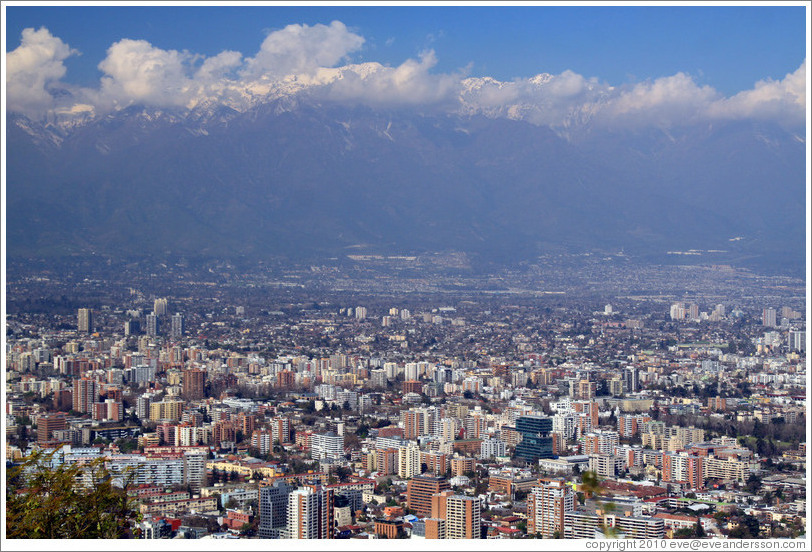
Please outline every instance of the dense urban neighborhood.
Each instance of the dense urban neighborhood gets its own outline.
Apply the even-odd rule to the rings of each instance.
[[[485,539],[561,538],[796,538],[806,533],[806,316],[802,281],[784,277],[758,277],[741,268],[670,266],[636,271],[636,280],[605,266],[595,284],[605,291],[584,293],[583,279],[595,278],[588,264],[544,275],[538,268],[481,278],[465,273],[452,258],[432,259],[431,276],[405,277],[414,258],[352,259],[347,266],[310,266],[269,274],[218,266],[162,265],[130,278],[125,265],[88,279],[78,271],[9,269],[6,328],[6,468],[60,473],[71,468],[77,485],[93,489],[100,469],[131,511],[118,536],[141,538]],[[22,475],[8,486],[7,530],[13,534],[13,508],[31,493]],[[379,287],[394,288],[393,269],[403,292],[383,293]]]

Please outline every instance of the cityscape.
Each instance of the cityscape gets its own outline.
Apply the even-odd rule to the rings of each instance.
[[[466,548],[536,549],[535,539],[556,539],[555,549],[736,548],[806,549],[808,464],[809,171],[806,51],[810,12],[806,2],[775,6],[376,6],[34,6],[9,1],[2,6],[7,41],[4,87],[3,415],[4,549],[34,548],[45,539],[81,539],[91,549],[129,548],[266,549],[279,539],[283,548],[430,549],[441,539]]]
[[[141,520],[127,527],[128,535],[143,538],[500,538],[594,538],[596,533],[627,538],[796,538],[805,532],[806,338],[802,279],[758,276],[742,269],[675,266],[652,274],[627,266],[617,269],[619,287],[632,281],[623,271],[639,273],[633,287],[600,293],[562,284],[589,270],[583,258],[558,259],[562,287],[532,293],[524,288],[536,270],[500,275],[503,292],[495,292],[461,269],[435,268],[410,290],[397,294],[375,291],[389,268],[324,266],[290,267],[282,274],[243,273],[232,266],[188,262],[150,267],[140,277],[101,262],[91,280],[54,269],[26,275],[23,265],[8,267],[7,452],[16,461],[35,449],[56,452],[51,462],[78,464],[102,457],[114,481],[124,482]],[[444,286],[452,280],[469,291],[419,291]],[[674,287],[662,294],[662,278]],[[147,287],[175,294],[146,293]],[[746,283],[751,295],[736,293]],[[349,279],[357,289],[341,290]]]

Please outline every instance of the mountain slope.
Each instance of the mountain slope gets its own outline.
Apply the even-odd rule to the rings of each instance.
[[[804,263],[804,144],[782,129],[741,123],[671,132],[654,129],[643,132],[586,132],[569,142],[550,129],[516,120],[337,107],[282,99],[241,113],[226,108],[202,107],[190,113],[131,108],[71,129],[40,126],[20,116],[7,118],[7,246],[10,255],[186,253],[311,258],[358,250],[398,253],[460,249],[489,262],[524,260],[550,250],[624,250],[643,255],[661,255],[672,249],[726,249],[737,255]]]

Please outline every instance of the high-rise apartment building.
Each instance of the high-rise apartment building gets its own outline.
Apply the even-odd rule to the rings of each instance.
[[[597,393],[597,383],[586,379],[583,379],[578,381],[575,394],[576,398],[580,399],[589,400],[593,399]]]
[[[123,420],[124,414],[123,402],[112,399],[107,399],[102,402],[94,403],[92,406],[92,416],[93,420],[102,421],[115,421],[119,422]]]
[[[140,322],[136,320],[129,320],[124,323],[124,335],[126,336],[137,335],[140,331]]]
[[[796,351],[801,352],[805,351],[806,347],[805,340],[805,331],[797,330],[790,330],[788,336],[788,345],[791,351]]]
[[[544,538],[553,538],[557,536],[564,537],[565,514],[574,511],[575,494],[572,488],[562,479],[546,479],[541,481],[540,486],[533,488],[527,498],[527,530],[528,534],[540,533]]]
[[[344,440],[343,436],[337,435],[333,432],[328,432],[325,434],[313,434],[311,437],[311,458],[321,461],[326,460],[338,461],[344,456]]]
[[[260,483],[259,516],[259,538],[271,539],[287,538],[288,510],[289,496],[294,489],[287,481],[277,480],[272,484]]]
[[[615,447],[619,445],[619,435],[616,431],[595,430],[584,435],[583,454],[589,455],[592,454],[613,454]]]
[[[184,315],[180,313],[176,313],[171,317],[170,334],[170,338],[173,340],[178,340],[182,339],[185,329]]]
[[[146,316],[146,335],[150,337],[157,337],[159,330],[159,322],[158,315],[153,312]]]
[[[450,490],[450,483],[443,477],[416,476],[407,482],[407,507],[413,511],[419,517],[427,517],[431,516],[432,506],[432,496],[446,490]]]
[[[296,539],[324,539],[333,538],[333,491],[317,485],[310,485],[293,491],[288,495],[287,522],[287,538]]]
[[[92,333],[93,329],[93,321],[92,310],[88,308],[79,308],[78,311],[78,331],[82,333]]]
[[[190,451],[185,451],[183,456],[184,462],[184,481],[191,487],[194,492],[199,492],[205,482],[206,474],[206,453],[199,450],[194,450]]]
[[[445,538],[450,539],[477,539],[481,538],[481,499],[478,497],[473,497],[457,495],[453,495],[446,499],[445,532]]]
[[[276,417],[271,420],[272,444],[277,442],[280,443],[288,443],[292,442],[291,427],[289,419],[285,417]]]
[[[668,482],[681,483],[692,489],[701,489],[704,485],[704,458],[700,456],[691,455],[684,452],[664,452],[662,459],[662,481],[668,483]]]
[[[419,373],[418,364],[415,362],[410,362],[405,364],[404,369],[404,379],[407,381],[415,381],[419,379]]]
[[[169,420],[180,420],[182,416],[184,402],[180,400],[174,400],[169,399],[158,402],[154,402],[149,405],[150,411],[150,421]]]
[[[434,451],[420,451],[420,463],[426,465],[426,472],[436,475],[441,475],[445,474],[450,465],[448,461],[449,455]]]
[[[165,316],[167,313],[168,303],[166,298],[158,298],[154,300],[154,305],[153,312],[158,316]]]
[[[777,313],[775,308],[768,307],[763,309],[762,318],[762,322],[763,326],[768,327],[777,327]]]
[[[435,417],[435,411],[424,408],[414,408],[409,410],[401,412],[401,418],[403,425],[405,439],[416,439],[421,436],[429,434]]]
[[[599,406],[597,402],[592,400],[581,400],[572,402],[572,407],[577,414],[584,414],[588,416],[590,421],[589,423],[591,428],[597,427],[599,424]]]
[[[506,452],[506,443],[500,439],[490,438],[482,441],[480,448],[480,458],[492,458],[498,456],[505,456]]]
[[[277,375],[277,380],[276,387],[283,389],[292,389],[295,385],[296,377],[296,373],[290,370],[281,370]]]
[[[448,498],[454,496],[454,491],[446,490],[431,496],[431,505],[430,514],[431,518],[440,519],[445,520],[446,515]]]
[[[414,442],[409,442],[406,446],[398,450],[398,476],[404,479],[410,478],[421,473],[420,452],[418,445]]]
[[[623,385],[625,393],[636,393],[639,389],[639,371],[637,367],[633,366],[629,366],[624,369],[623,376],[624,378]]]
[[[273,445],[272,432],[268,429],[255,429],[251,436],[251,447],[259,452],[259,454],[268,454],[272,449]]]
[[[630,414],[626,415],[621,415],[618,419],[617,425],[619,436],[625,438],[630,438],[640,433],[643,423],[651,421],[650,416],[643,414]]]
[[[137,398],[136,403],[136,416],[141,420],[148,420],[150,413],[150,404],[152,396],[145,393]]]
[[[80,378],[74,382],[73,391],[73,410],[83,413],[92,413],[92,405],[97,402],[99,393],[96,381],[86,378]]]
[[[207,371],[201,368],[190,368],[183,371],[183,395],[186,400],[197,400],[205,398],[206,394],[205,390]]]
[[[613,396],[618,396],[622,394],[623,390],[623,380],[618,376],[616,376],[607,381],[607,385],[609,394]]]

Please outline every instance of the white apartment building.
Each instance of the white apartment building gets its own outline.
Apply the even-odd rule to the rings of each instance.
[[[327,460],[338,461],[342,459],[344,455],[344,438],[332,432],[324,434],[313,434],[311,437],[311,458],[320,461]]]
[[[406,446],[398,450],[398,476],[405,479],[413,477],[421,474],[420,451],[417,443],[409,441]]]

